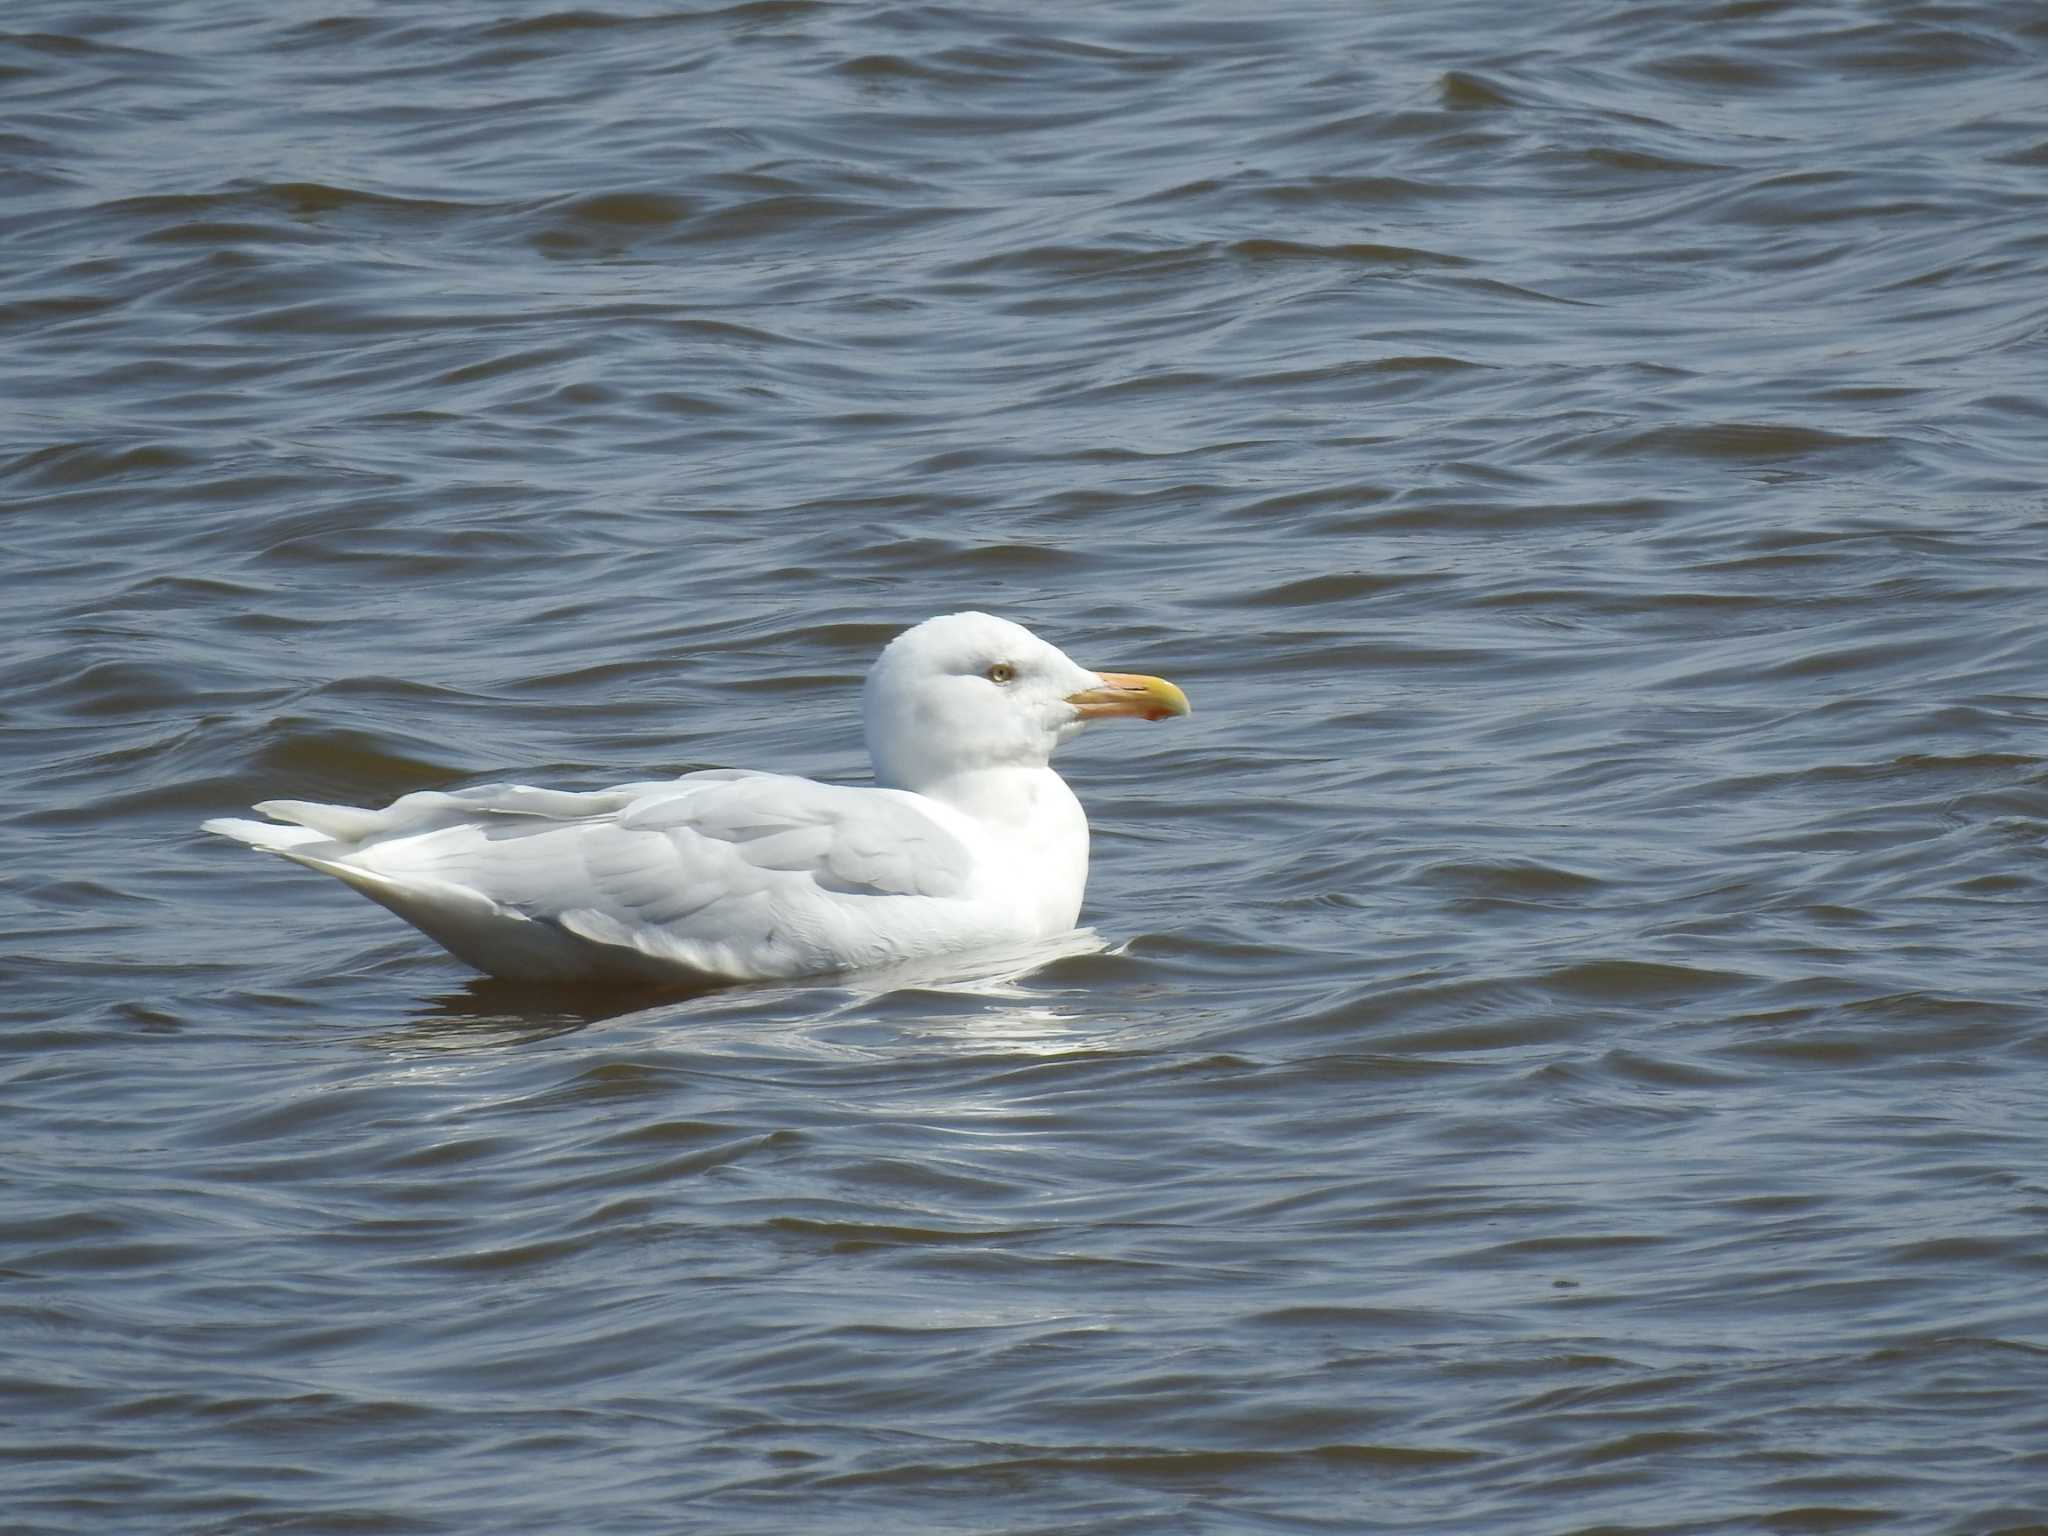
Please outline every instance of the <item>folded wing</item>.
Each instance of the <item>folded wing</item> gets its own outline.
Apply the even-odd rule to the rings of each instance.
[[[687,977],[722,980],[790,976],[886,963],[935,930],[973,923],[974,854],[961,834],[918,797],[898,791],[829,785],[790,776],[717,771],[582,794],[505,785],[407,795],[381,811],[277,800],[256,807],[289,827],[224,818],[207,827],[334,875],[405,917],[469,963],[497,974],[557,978],[600,975]]]

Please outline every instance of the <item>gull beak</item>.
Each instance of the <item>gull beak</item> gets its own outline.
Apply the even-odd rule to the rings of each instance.
[[[1082,719],[1090,720],[1114,717],[1136,717],[1151,721],[1191,714],[1191,707],[1185,693],[1174,684],[1158,677],[1129,674],[1103,673],[1097,675],[1097,686],[1069,695],[1065,701],[1075,706]]]

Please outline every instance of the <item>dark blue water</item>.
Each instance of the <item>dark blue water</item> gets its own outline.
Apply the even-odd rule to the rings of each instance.
[[[0,1065],[0,1527],[27,1532],[1958,1532],[2048,1529],[2048,367],[2048,21],[2007,4],[924,6],[782,0],[704,8],[15,3],[0,29]],[[963,605],[1009,614],[1093,665],[1169,675],[1195,698],[1192,720],[1095,732],[1061,761],[1095,822],[1089,934],[1050,958],[626,1005],[485,982],[341,886],[200,835],[196,822],[270,796],[362,802],[504,778],[582,788],[728,764],[860,780],[857,681],[890,634]]]

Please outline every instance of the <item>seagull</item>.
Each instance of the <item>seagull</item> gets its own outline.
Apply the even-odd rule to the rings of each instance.
[[[704,985],[827,975],[1054,937],[1076,926],[1088,869],[1089,831],[1083,807],[1049,763],[1054,749],[1100,719],[1187,716],[1187,695],[1161,677],[1088,671],[1019,624],[981,612],[934,617],[898,635],[882,652],[863,684],[863,724],[875,785],[836,785],[781,773],[717,769],[583,793],[505,784],[407,794],[382,810],[279,799],[254,806],[268,821],[217,817],[203,828],[336,877],[410,922],[470,967],[513,981]]]

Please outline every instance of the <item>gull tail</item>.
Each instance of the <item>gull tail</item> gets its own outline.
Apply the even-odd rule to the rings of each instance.
[[[279,852],[304,844],[331,841],[326,834],[313,827],[298,825],[284,825],[241,818],[222,817],[207,820],[201,824],[202,830],[234,839],[261,850]]]
[[[295,825],[224,816],[203,821],[202,829],[282,857],[335,878],[414,925],[460,959],[482,971],[509,978],[551,982],[581,981],[592,977],[672,982],[687,971],[673,963],[584,938],[552,921],[534,919],[478,890],[438,877],[429,868],[390,870],[375,867],[382,831],[413,831],[391,813],[297,801],[266,801],[255,808]],[[411,808],[435,810],[452,797],[423,794]],[[422,816],[414,823],[418,830],[432,832],[432,817]]]

